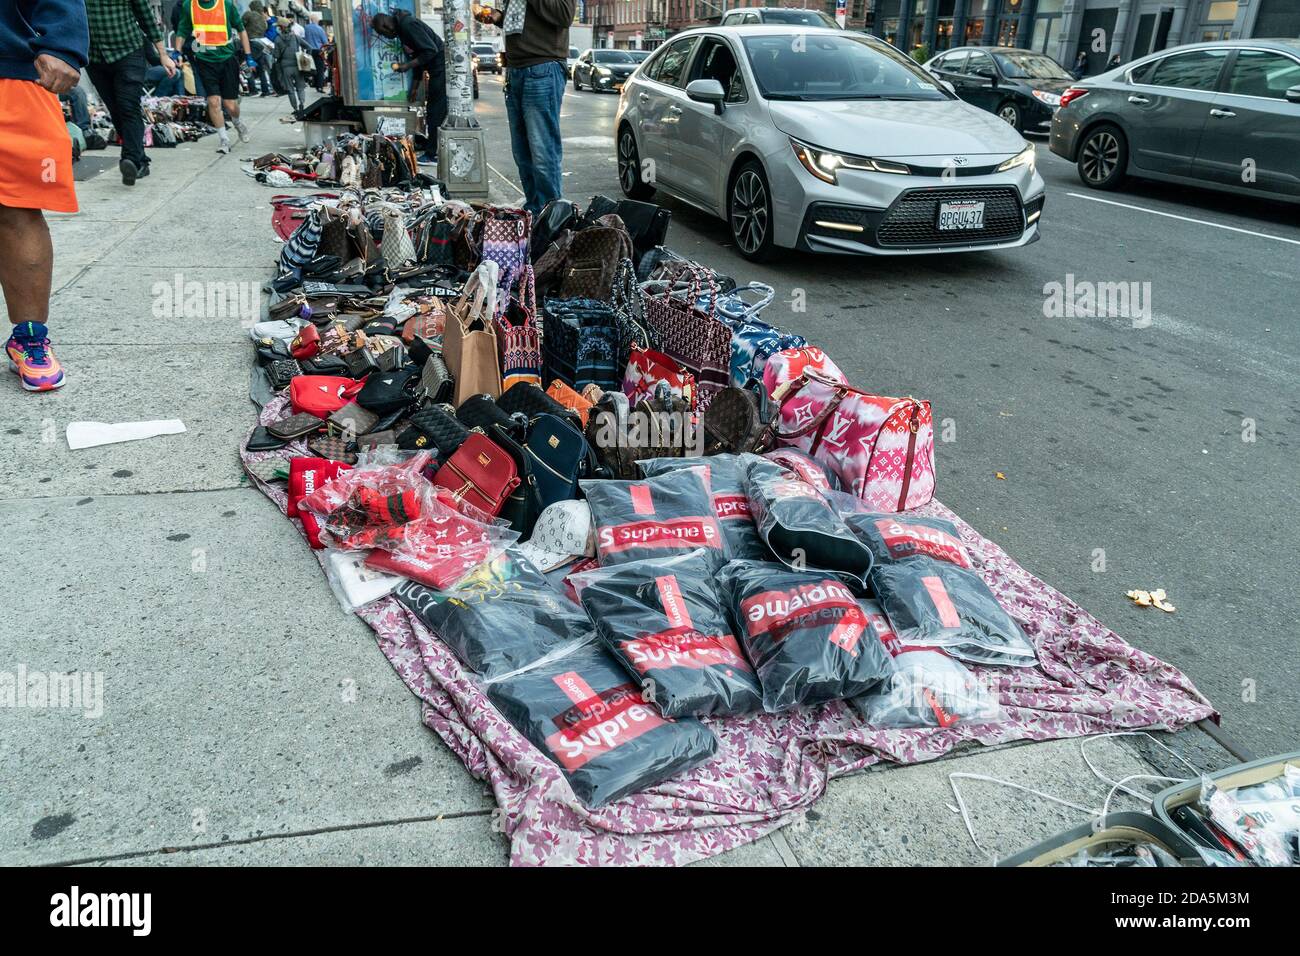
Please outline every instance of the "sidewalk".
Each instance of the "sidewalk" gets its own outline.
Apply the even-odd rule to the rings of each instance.
[[[171,317],[167,300],[179,284],[263,284],[280,250],[270,227],[269,190],[240,171],[244,159],[301,142],[301,129],[278,123],[284,101],[251,99],[243,106],[255,138],[225,158],[215,153],[216,137],[153,153],[153,175],[128,190],[112,170],[79,185],[80,215],[50,217],[57,257],[50,329],[70,384],[57,394],[26,395],[12,375],[3,381],[7,420],[0,428],[0,490],[9,518],[11,600],[0,611],[0,672],[103,674],[102,717],[71,708],[0,709],[0,865],[67,862],[504,864],[508,843],[493,827],[494,799],[420,722],[417,703],[390,667],[363,622],[341,611],[298,531],[243,479],[235,448],[256,413],[247,396],[251,353],[240,313]],[[986,863],[955,812],[947,774],[957,771],[1001,777],[1098,808],[1108,789],[1084,766],[1077,739],[995,750],[839,780],[807,819],[716,862],[754,865]],[[982,844],[1003,856],[1081,820],[1079,813],[967,780],[962,786]],[[72,452],[63,437],[70,420],[122,421],[182,418],[186,433]],[[1151,769],[1129,740],[1104,740],[1088,752],[1112,779]],[[1209,769],[1233,762],[1193,727],[1169,743]],[[492,165],[512,175],[509,152],[496,152]]]

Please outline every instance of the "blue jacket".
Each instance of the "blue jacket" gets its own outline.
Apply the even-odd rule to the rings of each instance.
[[[50,54],[81,70],[87,63],[89,38],[84,0],[3,0],[0,4],[0,78],[34,80],[39,77],[34,65],[35,58],[43,54]]]

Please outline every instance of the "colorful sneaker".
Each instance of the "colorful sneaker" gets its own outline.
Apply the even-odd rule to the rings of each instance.
[[[15,326],[6,346],[11,370],[17,372],[24,389],[32,391],[45,391],[60,388],[65,384],[64,372],[51,350],[46,326],[40,323],[26,322]]]

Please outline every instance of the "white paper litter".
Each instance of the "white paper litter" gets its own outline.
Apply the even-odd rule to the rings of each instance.
[[[69,423],[66,430],[66,437],[70,449],[74,450],[108,444],[149,438],[161,435],[182,433],[187,430],[180,419],[169,419],[134,422],[110,423],[83,421]]]

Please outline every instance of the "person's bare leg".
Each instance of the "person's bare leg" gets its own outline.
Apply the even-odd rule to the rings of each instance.
[[[226,110],[233,120],[238,120],[240,115],[240,108],[238,100],[223,100],[222,102]]]
[[[6,251],[0,258],[0,288],[3,292],[10,322],[15,325],[24,322],[47,324],[53,265],[53,248],[47,224],[41,210],[11,207],[0,205],[0,247]]]
[[[209,121],[211,125],[218,129],[223,129],[225,124],[222,112],[222,101],[219,95],[208,95],[206,99]]]

